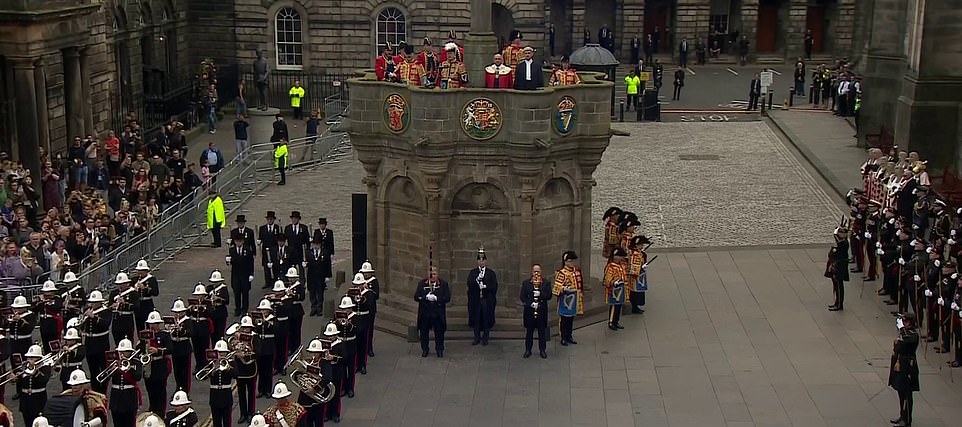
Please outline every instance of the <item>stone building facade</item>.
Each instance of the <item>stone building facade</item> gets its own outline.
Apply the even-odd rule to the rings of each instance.
[[[815,37],[815,53],[848,53],[851,47],[854,22],[854,0],[494,0],[491,18],[495,36],[507,38],[513,28],[521,31],[526,42],[546,53],[551,43],[549,28],[554,27],[555,56],[566,54],[582,46],[585,30],[596,43],[601,25],[607,25],[613,33],[616,56],[626,62],[630,56],[630,38],[660,31],[661,52],[675,52],[681,39],[708,38],[715,29],[730,35],[734,33],[747,36],[752,54],[777,58],[793,58],[803,53],[803,39],[806,29],[811,29]],[[448,32],[453,30],[462,39],[470,25],[469,0],[396,0],[386,1],[364,0],[235,0],[232,9],[236,17],[235,46],[220,48],[236,50],[236,62],[250,65],[257,49],[266,49],[278,68],[324,70],[344,73],[369,66],[386,41],[394,43],[403,40],[420,48],[425,37],[430,37],[436,46],[446,41]],[[208,45],[213,47],[231,37],[222,34]],[[725,50],[734,49],[734,45],[723,46]]]
[[[184,75],[189,65],[178,59],[186,48],[186,14],[183,0],[0,0],[0,149],[21,160],[36,175],[40,171],[38,147],[53,153],[63,149],[74,135],[101,135],[118,124],[126,114],[141,111],[145,94],[164,92],[172,77]]]
[[[865,133],[877,133],[884,127],[894,134],[894,143],[920,153],[921,157],[929,160],[929,170],[939,170],[949,168],[959,171],[962,164],[962,69],[962,53],[958,48],[958,35],[962,33],[962,0],[950,0],[938,2],[919,0],[858,0],[858,36],[853,52],[858,72],[863,75],[864,94],[860,113],[860,136],[864,142]]]

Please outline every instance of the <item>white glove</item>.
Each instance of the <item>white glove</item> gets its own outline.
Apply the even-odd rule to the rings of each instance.
[[[913,276],[913,280],[917,282],[919,282],[921,281],[921,277],[917,274]]]
[[[938,260],[934,260],[934,263],[935,267],[941,267],[941,261],[937,259]]]
[[[872,235],[870,232],[866,232],[865,231],[864,236],[866,239],[871,239]]]
[[[642,270],[646,270],[648,265],[648,263],[643,263],[641,267]]]
[[[898,260],[898,262],[899,264],[904,266],[905,265],[905,261],[903,257],[902,259],[901,256]]]
[[[919,225],[913,224],[912,226],[913,230],[918,230],[919,227],[917,226]]]
[[[944,306],[944,299],[941,297],[939,297],[937,301],[938,305],[943,306]]]
[[[486,285],[484,283],[480,283],[482,284],[479,284],[479,288],[482,289],[486,289]]]
[[[307,266],[307,262],[305,261],[301,263],[302,267],[306,268]]]
[[[896,220],[895,218],[890,218],[888,222],[893,225],[895,224]]]
[[[533,297],[538,298],[540,297],[541,292],[539,290],[535,289],[534,291],[533,289]]]
[[[953,310],[958,311],[959,309],[959,307],[957,303],[953,302],[950,307]]]
[[[533,302],[530,305],[533,309],[537,309],[539,305],[537,302]]]
[[[254,276],[252,275],[250,276],[249,277],[249,281],[251,284],[254,280]]]
[[[335,263],[335,257],[334,255],[330,255],[330,257],[331,263]]]
[[[268,268],[272,268],[273,267],[273,263],[272,262],[268,262],[267,265]]]
[[[957,230],[954,229],[950,230],[950,236],[954,237],[955,235],[956,237],[956,231]]]
[[[880,248],[876,250],[876,253],[879,255],[884,255],[884,251]]]
[[[927,288],[924,292],[925,296],[928,297],[932,297],[933,295],[932,291],[928,289]]]
[[[232,257],[230,256],[226,256],[225,258],[225,262],[228,264],[230,264]]]
[[[959,316],[961,319],[962,317],[962,311],[960,311]]]
[[[437,296],[433,294],[428,294],[425,298],[429,301],[433,302],[437,301]]]
[[[260,240],[256,240],[256,242],[255,240],[256,246],[261,246],[261,242]]]
[[[876,245],[877,248],[881,248],[882,246],[881,242],[877,242]]]
[[[954,239],[950,238],[947,241],[947,243],[950,245],[955,245],[956,243],[956,241]]]

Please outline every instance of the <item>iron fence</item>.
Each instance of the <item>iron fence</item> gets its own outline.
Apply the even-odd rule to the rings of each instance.
[[[306,116],[310,111],[320,111],[322,117],[345,111],[346,106],[341,104],[329,105],[326,101],[333,97],[347,101],[349,92],[346,82],[350,75],[342,74],[301,71],[282,71],[274,70],[268,77],[268,82],[266,94],[268,105],[285,110],[290,109],[289,91],[296,80],[300,82],[305,91],[305,97],[301,101],[301,105]],[[257,107],[258,97],[254,75],[248,71],[241,74],[246,86],[245,92],[248,108]]]

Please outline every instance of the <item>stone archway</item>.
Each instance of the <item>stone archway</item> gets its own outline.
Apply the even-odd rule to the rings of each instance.
[[[560,266],[559,261],[563,251],[572,249],[574,245],[573,236],[570,230],[575,229],[576,207],[576,198],[574,190],[568,181],[562,178],[553,178],[546,182],[534,200],[534,227],[533,234],[536,240],[534,246],[542,249],[542,253],[533,254],[533,261],[542,264],[546,277]]]
[[[459,189],[452,198],[447,248],[441,273],[450,281],[452,289],[452,301],[459,305],[466,304],[464,284],[469,271],[475,267],[478,248],[483,246],[486,250],[489,265],[498,273],[499,282],[508,285],[514,284],[517,290],[515,264],[518,250],[512,242],[517,231],[512,228],[509,202],[506,194],[502,189],[492,184],[484,183],[469,183]],[[499,299],[499,305],[504,305],[507,300],[514,302],[513,296],[505,285],[498,293],[507,296]]]
[[[551,0],[550,7],[550,23],[555,27],[555,47],[554,51],[556,55],[568,55],[575,49],[572,49],[572,36],[573,31],[572,22],[572,18],[573,0]]]
[[[509,37],[511,33],[515,28],[514,18],[512,12],[504,6],[496,2],[492,2],[491,21],[492,19],[492,29],[499,42],[499,49],[503,47],[505,43],[510,43]]]
[[[384,206],[384,218],[383,241],[389,250],[385,255],[385,265],[381,268],[387,272],[387,289],[399,292],[405,292],[404,287],[425,278],[427,267],[427,257],[428,227],[426,199],[422,191],[412,179],[402,176],[393,178],[388,184],[382,199]]]

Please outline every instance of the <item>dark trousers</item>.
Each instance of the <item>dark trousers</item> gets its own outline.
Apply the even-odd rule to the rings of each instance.
[[[573,321],[574,317],[569,317],[561,316],[559,319],[559,333],[563,341],[570,341],[573,337]]]
[[[939,327],[940,323],[939,312],[939,307],[937,304],[937,296],[928,297],[927,318],[926,320],[927,324],[927,335],[930,340],[938,341],[940,329]]]
[[[264,355],[258,354],[256,361],[258,372],[258,377],[256,383],[258,394],[263,395],[271,395],[273,386],[272,382],[274,358],[274,355]]]
[[[537,327],[526,327],[525,344],[525,351],[529,353],[531,352],[533,344],[533,336],[535,331],[537,329],[539,350],[543,352],[546,350],[547,335],[546,326],[538,322]]]
[[[100,353],[87,354],[86,357],[88,368],[90,373],[89,378],[91,382],[91,389],[100,393],[106,393],[107,387],[107,383],[101,383],[96,380],[97,375],[106,368],[106,354],[102,352]]]
[[[687,67],[687,62],[688,54],[686,53],[680,53],[679,58],[679,63],[681,67]]]
[[[275,348],[274,367],[274,371],[282,371],[287,361],[288,355],[288,346],[289,336],[277,334],[275,337]],[[289,322],[278,323],[278,329],[283,328],[289,328]],[[272,385],[268,386],[272,388]]]
[[[953,328],[954,350],[954,359],[956,363],[962,365],[962,328],[956,327]],[[957,311],[952,314],[956,315]]]
[[[866,240],[864,250],[865,250],[867,259],[866,259],[868,268],[867,277],[874,280],[877,276],[877,256],[876,249],[873,242],[869,240]]]
[[[268,268],[266,264],[262,264],[263,269],[264,281],[264,288],[270,288],[273,283],[274,279],[274,273],[273,268]]]
[[[862,239],[853,233],[849,238],[850,242],[850,249],[853,255],[856,262],[856,269],[860,271],[864,271],[864,247],[862,243]]]
[[[429,351],[429,342],[430,334],[433,328],[435,340],[435,350],[440,353],[443,353],[444,349],[444,327],[440,318],[435,318],[431,319],[424,319],[420,328],[419,329],[419,337],[422,351],[425,352]]]
[[[835,299],[834,305],[839,307],[839,308],[843,307],[844,301],[844,282],[834,277],[832,279],[833,288],[833,292]]]
[[[912,420],[914,401],[913,393],[910,391],[898,391],[898,395],[900,403],[900,418],[907,424],[911,424]]]
[[[637,111],[638,105],[638,94],[627,94],[626,110],[630,111],[633,106]]]
[[[312,406],[306,408],[306,413],[304,419],[304,427],[324,427],[324,418],[325,408],[323,404],[317,403]]]
[[[609,318],[608,325],[619,325],[621,315],[622,307],[621,303],[616,305],[609,305]]]
[[[376,312],[372,311],[370,315],[370,326],[368,330],[368,338],[367,347],[368,351],[367,352],[369,356],[373,354],[373,340],[375,329]]]
[[[638,62],[640,53],[639,48],[631,48],[631,64],[635,66]]]
[[[213,422],[213,427],[233,427],[231,421],[232,409],[231,407],[223,408],[211,407],[211,415]]]
[[[293,118],[296,119],[302,119],[302,107],[300,106],[295,106],[297,107],[292,107],[293,111]]]
[[[673,100],[680,100],[680,95],[682,86],[680,85],[674,85],[673,98]]]
[[[942,338],[940,347],[943,352],[949,351],[952,337],[952,322],[951,316],[954,315],[952,311],[940,306],[938,310],[942,313],[941,320],[941,338]],[[947,304],[951,304],[948,301]]]
[[[356,370],[360,370],[361,367],[367,368],[368,349],[369,350],[368,344],[369,344],[370,328],[366,328],[364,329],[358,329],[356,335]]]
[[[192,375],[191,366],[191,354],[185,354],[183,355],[176,355],[172,356],[173,375],[177,389],[190,393],[190,388]]]
[[[343,392],[354,391],[356,383],[356,372],[358,367],[357,360],[359,355],[355,352],[347,352],[341,362],[343,373]],[[354,344],[346,344],[349,346]]]
[[[21,394],[20,397],[19,407],[24,419],[24,425],[31,426],[35,418],[43,411],[47,401],[47,393],[43,392],[42,393],[28,394]],[[10,420],[11,423],[14,420]]]
[[[278,166],[277,169],[280,176],[280,179],[279,184],[283,184],[282,185],[286,183],[286,168],[283,166]]]
[[[646,292],[639,292],[631,291],[629,295],[629,300],[632,308],[632,312],[635,312],[639,309],[645,306],[646,302]]]
[[[330,419],[335,416],[339,417],[340,415],[342,390],[344,390],[344,375],[345,369],[341,367],[341,363],[337,363],[332,370],[331,380],[335,387],[335,397],[327,403],[325,405],[325,419]]]
[[[150,411],[156,414],[166,414],[167,402],[167,383],[168,377],[166,376],[155,375],[145,381],[145,387],[147,391]]]
[[[130,407],[131,411],[127,411],[111,410],[111,421],[115,427],[135,427],[136,423],[136,412],[137,408],[131,408]]]
[[[236,312],[245,313],[249,308],[249,300],[250,288],[242,289],[238,287],[233,287],[234,299],[234,308]]]
[[[746,109],[750,110],[754,110],[758,108],[759,94],[751,92],[750,91],[749,97],[748,108]]]
[[[908,313],[910,307],[915,307],[914,302],[914,292],[909,290],[914,287],[911,280],[913,276],[907,275],[903,275],[899,285],[898,309],[899,313]]]
[[[254,415],[255,409],[255,391],[257,380],[255,376],[250,378],[237,378],[236,382],[237,386],[237,395],[240,411],[241,419],[245,420],[250,418]]]
[[[303,316],[296,316],[292,315],[289,319],[289,325],[288,348],[290,353],[293,353],[297,348],[301,346],[301,336],[303,320]]]
[[[324,296],[324,292],[326,288],[326,285],[318,284],[316,283],[312,285],[310,283],[308,286],[308,291],[310,302],[310,312],[322,313],[323,307]]]
[[[206,351],[210,346],[210,335],[195,335],[191,337],[191,341],[193,349],[196,368],[194,369],[199,369],[207,364]]]
[[[819,104],[819,99],[821,91],[820,90],[816,84],[811,84],[810,87],[809,94],[810,102],[815,105]]]
[[[221,232],[222,225],[220,222],[214,221],[211,230],[210,230],[212,235],[213,241],[213,246],[218,247],[222,247]]]
[[[220,340],[223,339],[225,332],[227,324],[227,313],[213,315],[211,319],[213,327],[211,334],[210,342],[215,343]]]
[[[893,300],[898,299],[898,281],[897,268],[887,267],[883,267],[883,291]]]

